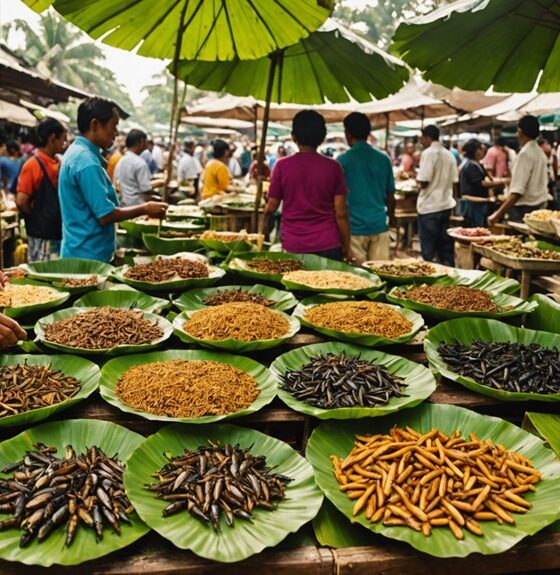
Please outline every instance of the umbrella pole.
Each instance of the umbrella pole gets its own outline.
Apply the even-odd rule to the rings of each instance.
[[[269,119],[272,94],[275,72],[279,59],[280,53],[276,52],[270,56],[271,60],[267,88],[266,97],[261,134],[261,139],[259,146],[257,169],[257,191],[254,209],[254,225],[257,229],[259,234],[257,245],[258,248],[262,248],[262,244],[264,239],[264,231],[265,217],[259,224],[259,217],[260,205],[262,197],[264,164],[266,141]]]
[[[167,171],[165,179],[164,190],[162,199],[166,203],[168,196],[168,187],[171,176],[173,161],[175,144],[176,128],[174,133],[175,119],[176,115],[180,116],[180,110],[177,110],[178,106],[178,86],[179,80],[177,74],[180,55],[183,37],[185,16],[188,2],[184,2],[181,14],[175,45],[175,49],[173,61],[173,74],[174,78],[172,108],[170,122],[170,147],[167,165]]]
[[[388,144],[389,140],[390,126],[390,113],[386,113],[386,120],[385,141],[385,151],[387,151],[388,153],[389,148]]]

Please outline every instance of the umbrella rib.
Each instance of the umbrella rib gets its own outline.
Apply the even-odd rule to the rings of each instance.
[[[305,54],[310,65],[315,81],[320,93],[322,102],[325,102],[324,92],[320,83],[319,78],[316,71],[312,60],[308,52],[305,53]]]
[[[267,30],[270,35],[271,39],[277,44],[276,39],[275,41],[275,36],[267,22],[261,15],[254,4],[253,0],[247,0],[254,12],[256,16]]]
[[[92,30],[88,31],[90,32],[102,26],[107,22],[113,18],[120,15],[131,7],[135,5],[137,1],[131,0],[128,5],[120,9],[117,9],[114,13],[109,13],[106,17],[95,23],[95,25]]]
[[[275,4],[279,7],[290,17],[302,28],[310,33],[312,32],[309,28],[302,23],[295,15],[295,14],[289,11],[288,10],[279,0],[273,0]]]
[[[226,2],[228,1],[226,0],[221,0],[221,5],[223,10],[225,14],[226,20],[232,41],[233,47],[236,54],[238,54],[238,51],[234,34],[231,24]]]
[[[213,20],[211,25],[203,41],[198,48],[196,53],[192,59],[197,60],[202,50],[205,46],[214,30],[221,12],[222,12],[224,4],[220,3],[220,8],[217,14]],[[199,4],[197,8],[198,10],[204,1],[204,0],[199,0]],[[232,36],[232,41],[234,41],[233,38]],[[184,0],[187,1],[189,0]],[[229,22],[228,25],[229,27]],[[230,31],[231,33],[231,28]]]

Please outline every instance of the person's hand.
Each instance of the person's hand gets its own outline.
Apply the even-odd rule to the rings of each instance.
[[[489,227],[491,227],[495,225],[500,219],[500,215],[498,211],[496,211],[487,218],[487,223]]]
[[[343,257],[344,261],[351,265],[359,265],[352,251],[350,249],[347,251],[343,250]]]
[[[1,270],[0,273],[0,288],[4,288],[7,283],[8,283],[9,279]]]
[[[145,215],[149,216],[147,217],[162,219],[165,217],[166,212],[168,208],[168,204],[163,202],[148,201],[144,205]]]
[[[27,340],[27,334],[16,321],[0,313],[0,348],[7,348],[16,345],[19,340]]]

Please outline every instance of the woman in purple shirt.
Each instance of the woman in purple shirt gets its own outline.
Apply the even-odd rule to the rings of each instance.
[[[265,213],[265,218],[274,213],[282,203],[281,243],[285,250],[292,253],[310,253],[337,260],[351,260],[349,219],[346,201],[347,190],[342,169],[338,163],[317,153],[317,149],[326,137],[326,126],[323,116],[311,109],[297,113],[293,120],[292,137],[298,146],[299,152],[291,156],[277,160],[274,168]]]

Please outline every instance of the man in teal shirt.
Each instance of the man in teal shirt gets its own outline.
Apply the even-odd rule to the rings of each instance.
[[[78,109],[77,122],[80,134],[63,156],[59,176],[59,195],[63,226],[63,234],[61,252],[63,258],[74,257],[109,262],[113,259],[116,246],[116,223],[125,220],[144,215],[154,218],[164,218],[168,204],[157,202],[149,202],[126,208],[121,208],[115,191],[108,176],[100,149],[110,147],[116,137],[119,118],[118,110],[112,102],[98,98],[91,98],[81,103]]]
[[[337,159],[343,168],[349,193],[347,199],[350,213],[351,235],[351,250],[358,263],[371,260],[390,260],[390,240],[388,228],[388,218],[393,219],[395,202],[394,197],[395,184],[391,161],[387,155],[377,150],[366,142],[371,130],[371,123],[365,114],[354,112],[345,117],[344,122],[346,139],[351,148]]]

